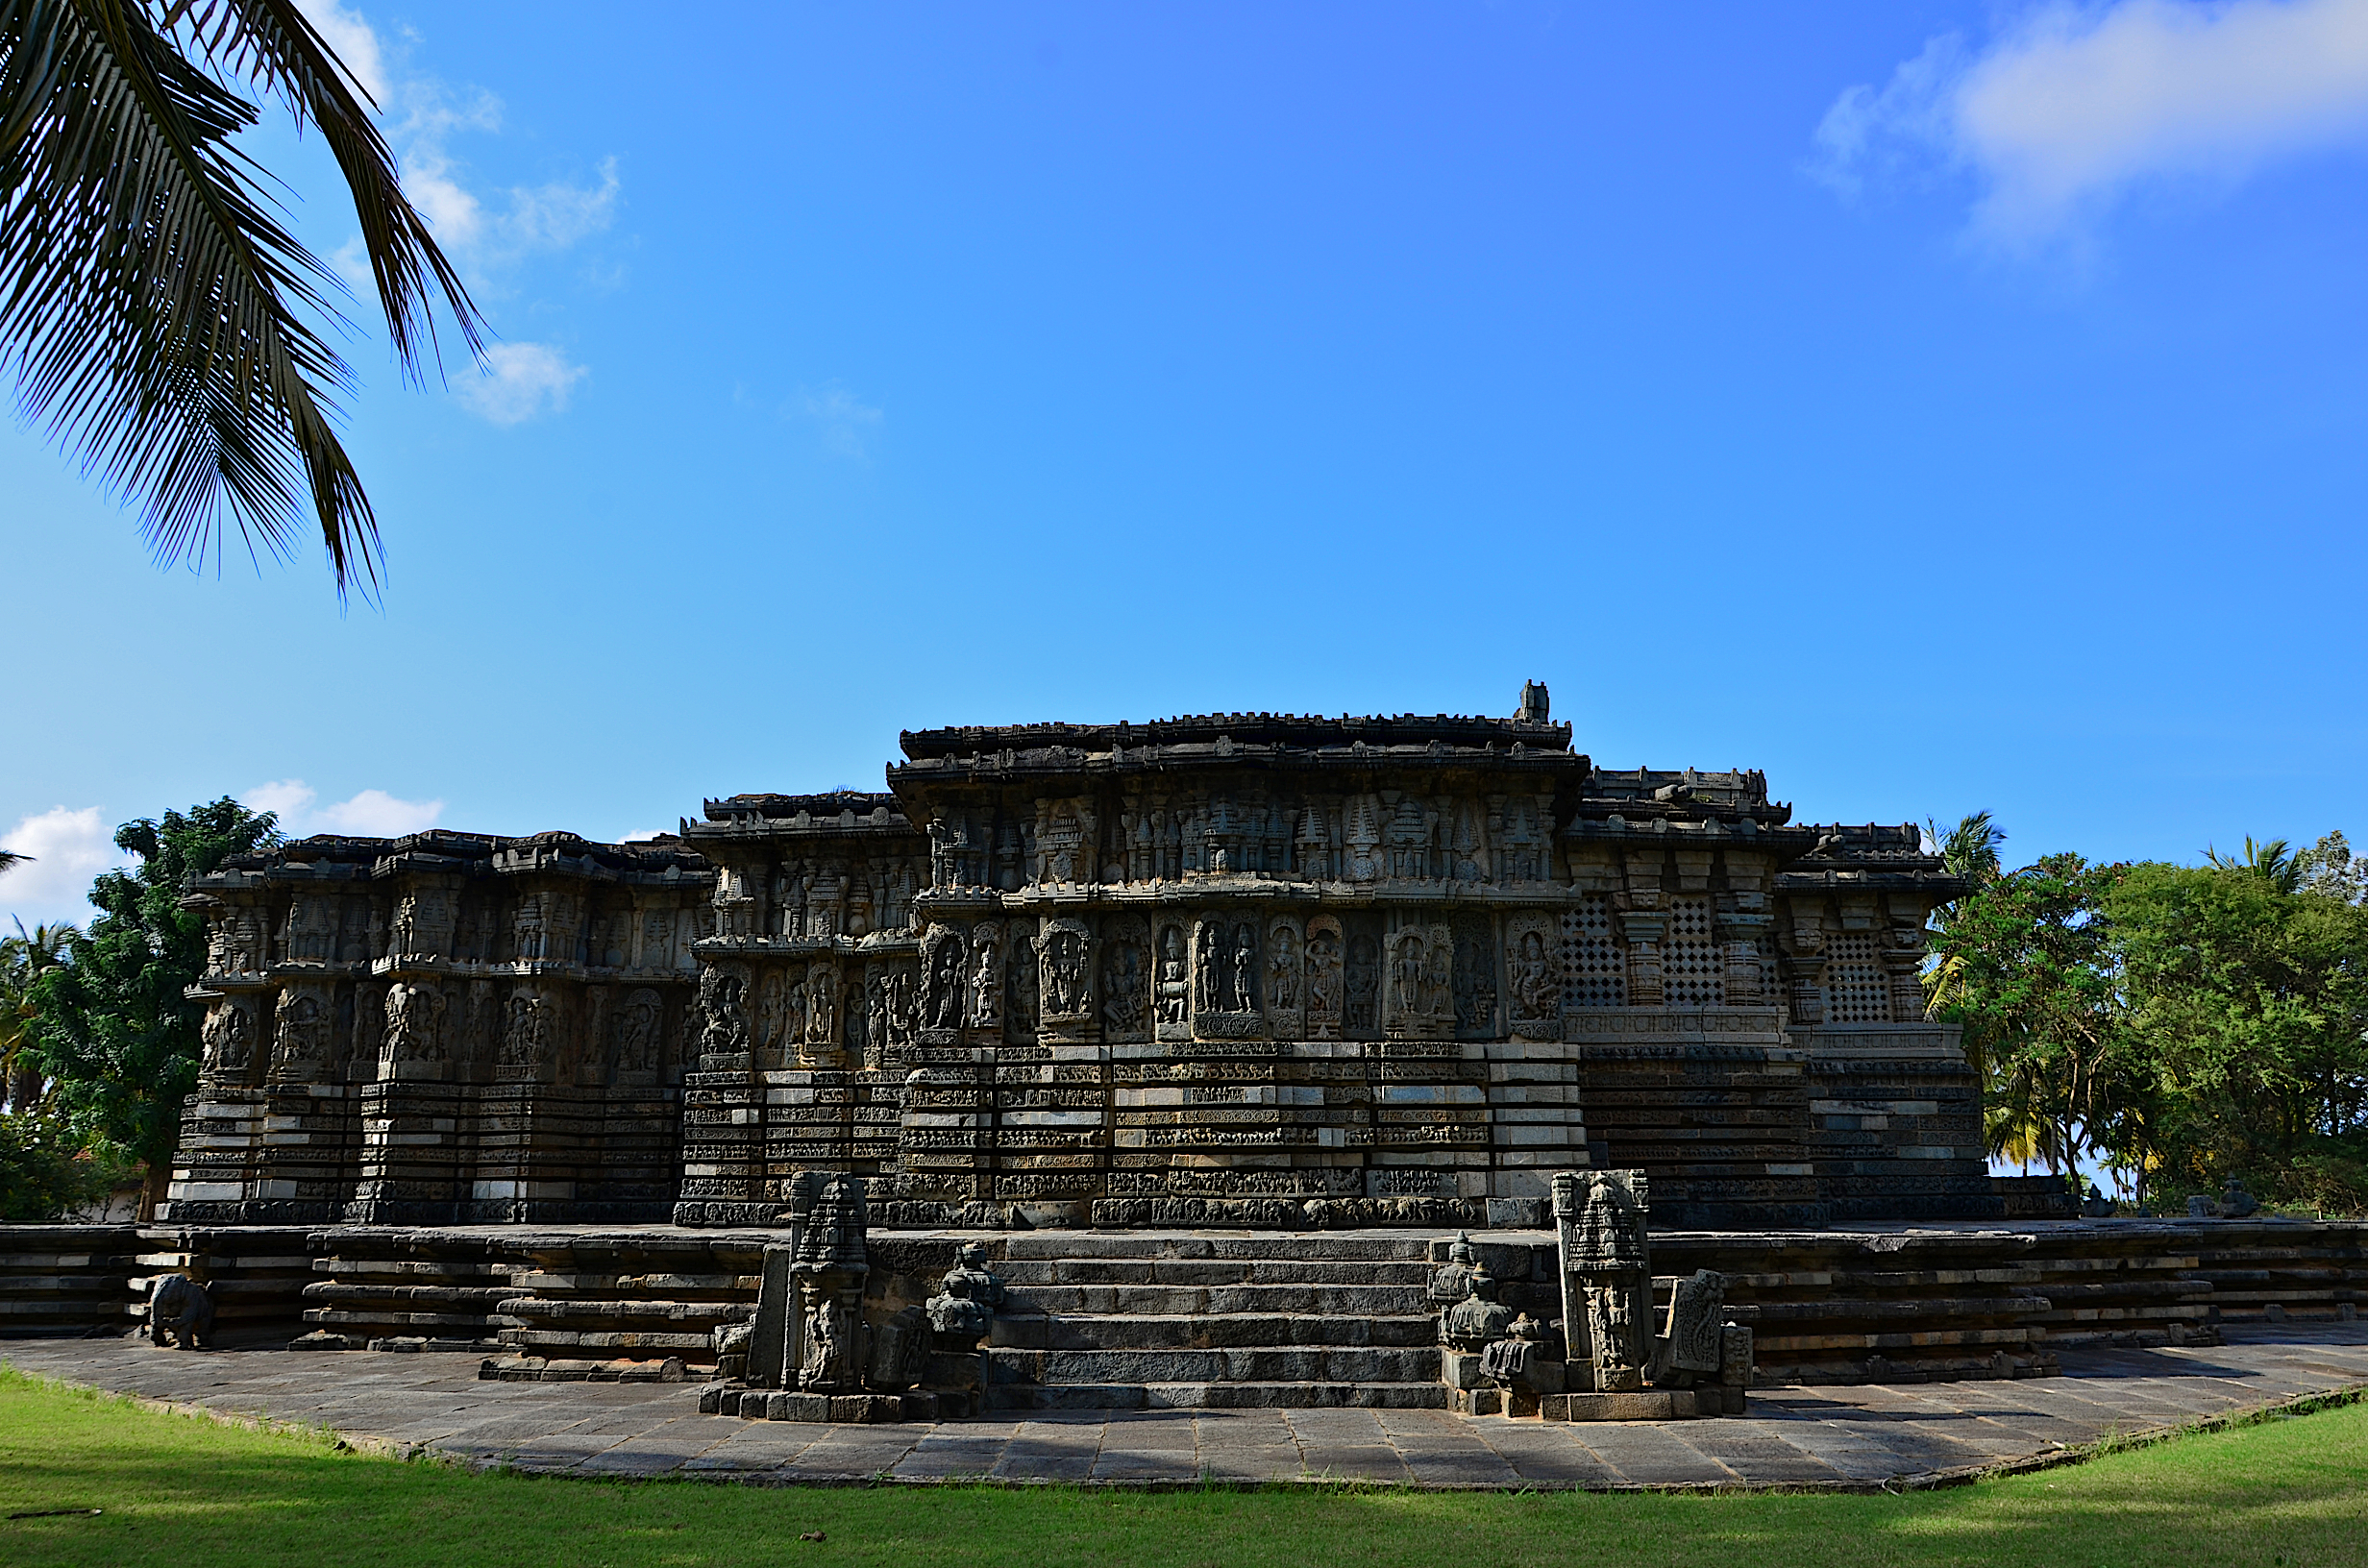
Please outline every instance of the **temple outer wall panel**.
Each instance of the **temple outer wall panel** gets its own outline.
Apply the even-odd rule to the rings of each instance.
[[[882,1225],[1535,1224],[1552,1171],[1603,1163],[1648,1172],[1665,1224],[1785,1226],[1996,1213],[1980,1161],[1979,1092],[1953,1034],[1920,1017],[1926,917],[1958,888],[1909,827],[1796,827],[1759,774],[1602,771],[1569,748],[1569,726],[1522,718],[1329,721],[1223,714],[1140,726],[1039,726],[909,734],[886,793],[732,796],[652,845],[429,833],[396,841],[315,839],[233,863],[189,890],[210,929],[205,1072],[187,1116],[167,1217],[198,1223],[772,1222],[798,1170],[861,1174]]]

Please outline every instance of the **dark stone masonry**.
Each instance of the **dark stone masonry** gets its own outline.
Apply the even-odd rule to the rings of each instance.
[[[1619,1167],[1649,1178],[1656,1226],[1699,1229],[1998,1216],[1980,1146],[1977,1088],[1951,1028],[1923,1019],[1918,980],[1928,911],[1959,890],[1912,826],[1797,826],[1759,773],[1598,769],[1530,686],[1515,718],[1204,715],[1139,724],[967,727],[906,733],[883,793],[730,796],[656,841],[604,845],[557,832],[514,839],[436,830],[394,840],[317,837],[229,864],[188,893],[210,927],[205,1064],[160,1222],[180,1225],[775,1224],[801,1170],[861,1176],[872,1227],[1314,1228],[1545,1226],[1554,1171]]]

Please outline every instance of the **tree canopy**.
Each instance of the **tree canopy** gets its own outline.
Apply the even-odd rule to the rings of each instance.
[[[2075,854],[2050,855],[2013,872],[1973,870],[1971,891],[1936,913],[1926,993],[1933,1015],[1963,1024],[1969,1059],[1984,1078],[1987,1139],[1993,1155],[2069,1172],[2084,1156],[2101,1156],[2142,1200],[2215,1189],[2232,1177],[2284,1202],[2353,1211],[2368,1208],[2368,908],[2363,908],[2364,871],[2339,832],[2307,850],[2248,838],[2239,855],[2207,850],[2202,865],[2090,865]],[[1936,839],[1944,849],[1996,843],[1986,815]]]
[[[226,798],[122,825],[113,842],[138,860],[134,869],[102,873],[90,896],[102,913],[64,945],[66,962],[44,971],[30,989],[35,1012],[28,1049],[52,1083],[53,1101],[83,1139],[148,1163],[150,1202],[163,1192],[184,1099],[195,1087],[201,1055],[202,1005],[185,994],[205,971],[204,920],[181,905],[185,877],[216,869],[226,858],[278,843],[276,820]]]

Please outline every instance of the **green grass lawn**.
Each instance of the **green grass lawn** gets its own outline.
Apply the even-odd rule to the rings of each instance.
[[[329,1436],[242,1430],[197,1417],[147,1413],[120,1398],[63,1388],[0,1367],[0,1515],[37,1508],[101,1507],[100,1516],[0,1521],[0,1565],[170,1563],[175,1568],[262,1568],[276,1564],[529,1565],[823,1563],[933,1568],[1096,1564],[1318,1568],[1437,1563],[1474,1568],[1545,1563],[1678,1565],[2043,1564],[2053,1568],[2177,1568],[2204,1564],[2368,1564],[2368,1405],[2358,1404],[2117,1453],[2085,1464],[1915,1495],[1427,1494],[1373,1490],[1141,1492],[970,1487],[762,1489],[687,1482],[603,1482],[489,1474],[338,1452]]]

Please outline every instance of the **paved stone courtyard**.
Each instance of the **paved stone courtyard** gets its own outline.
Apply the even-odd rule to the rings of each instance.
[[[1857,1485],[1915,1482],[1956,1470],[2037,1457],[2064,1447],[2368,1384],[2368,1323],[2233,1330],[2220,1348],[2065,1349],[2060,1379],[1754,1390],[1748,1418],[1574,1426],[1464,1417],[1434,1410],[1292,1409],[1081,1412],[927,1426],[811,1426],[698,1414],[696,1384],[481,1382],[473,1357],[234,1350],[202,1354],[160,1351],[139,1339],[0,1341],[0,1359],[30,1372],[232,1415],[327,1426],[368,1447],[439,1453],[466,1462],[598,1478],[678,1476],[768,1483],[944,1481],[1159,1482],[1349,1480],[1441,1487],[1604,1487],[1739,1484]]]

